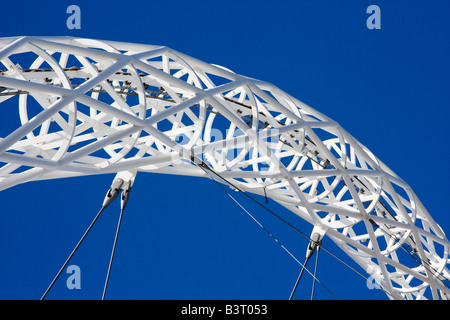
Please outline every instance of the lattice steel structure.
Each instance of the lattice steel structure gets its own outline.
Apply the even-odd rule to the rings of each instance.
[[[443,231],[430,215],[409,186],[336,122],[269,83],[239,75],[223,67],[206,63],[166,47],[66,37],[15,37],[0,39],[0,102],[4,105],[16,100],[18,104],[18,128],[5,129],[15,120],[2,117],[0,148],[0,190],[30,181],[116,172],[125,176],[141,171],[198,176],[209,176],[201,165],[206,166],[214,174],[244,191],[269,197],[320,229],[378,282],[391,299],[447,299],[450,291],[446,283],[450,277],[447,267],[450,244]]]

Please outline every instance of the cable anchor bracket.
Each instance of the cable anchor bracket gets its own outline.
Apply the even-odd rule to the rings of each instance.
[[[107,192],[104,199],[103,203],[103,207],[106,208],[110,203],[114,201],[122,190],[123,190],[121,197],[121,207],[123,210],[128,201],[129,193],[134,182],[136,175],[136,170],[128,171],[122,171],[117,173],[110,188]]]

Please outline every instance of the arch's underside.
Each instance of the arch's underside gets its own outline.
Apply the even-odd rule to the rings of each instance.
[[[381,285],[391,299],[447,299],[450,291],[445,282],[450,276],[447,270],[449,243],[439,225],[435,222],[408,185],[334,121],[269,83],[242,76],[222,67],[203,62],[166,47],[64,37],[17,37],[0,39],[0,104],[12,110],[2,111],[0,131],[0,190],[29,181],[125,171],[207,176],[194,162],[202,161],[226,180],[243,190],[271,198],[309,222],[319,227]]]

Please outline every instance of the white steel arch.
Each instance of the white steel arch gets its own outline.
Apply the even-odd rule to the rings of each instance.
[[[269,83],[239,75],[225,68],[203,62],[166,47],[66,37],[13,37],[0,39],[0,103],[12,98],[18,100],[20,126],[8,131],[2,130],[0,142],[0,190],[28,181],[117,172],[123,176],[132,176],[139,171],[198,176],[208,176],[197,164],[203,164],[239,189],[271,198],[323,231],[380,284],[391,299],[447,299],[450,291],[443,279],[450,279],[447,267],[450,244],[443,231],[430,215],[409,186],[336,122]]]

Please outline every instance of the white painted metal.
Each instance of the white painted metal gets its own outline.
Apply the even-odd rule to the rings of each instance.
[[[269,83],[241,76],[225,68],[203,62],[166,47],[66,37],[18,37],[0,39],[0,102],[17,98],[21,125],[11,132],[2,132],[0,143],[0,190],[28,181],[117,172],[131,183],[137,171],[199,176],[207,176],[192,161],[203,161],[216,172],[242,190],[270,197],[296,214],[322,230],[379,283],[392,299],[447,298],[450,290],[440,279],[449,279],[448,262],[449,241],[408,185],[334,121]]]

